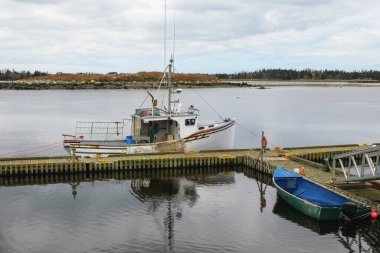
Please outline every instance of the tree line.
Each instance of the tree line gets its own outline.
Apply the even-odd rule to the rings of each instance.
[[[210,75],[220,79],[247,79],[270,80],[356,80],[360,79],[365,80],[375,80],[380,81],[380,71],[372,70],[351,71],[337,70],[317,70],[307,69],[303,70],[285,69],[262,69],[254,71],[243,71],[231,74],[223,73],[219,73]],[[7,81],[23,79],[31,77],[47,76],[50,73],[37,70],[33,72],[29,71],[18,71],[7,69],[0,70],[0,81]],[[91,74],[89,73],[79,73],[82,74]],[[117,72],[112,72],[113,74]]]
[[[46,72],[39,71],[37,70],[32,73],[31,71],[18,71],[6,69],[2,70],[0,68],[0,80],[5,81],[17,80],[26,78],[30,77],[45,76],[49,74]]]
[[[317,70],[307,69],[303,70],[285,69],[263,69],[255,71],[247,72],[249,71],[244,71],[232,74],[215,74],[216,77],[223,79],[249,79],[272,80],[298,80],[302,79],[311,80],[353,80],[357,79],[376,80],[380,80],[380,71],[370,70],[355,71],[331,70]]]

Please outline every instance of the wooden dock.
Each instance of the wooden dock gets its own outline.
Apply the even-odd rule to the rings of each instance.
[[[143,172],[148,172],[152,175],[176,176],[191,171],[213,172],[217,168],[239,168],[243,167],[270,175],[278,165],[290,170],[304,166],[306,177],[323,184],[356,200],[369,203],[373,206],[377,206],[380,201],[380,191],[372,184],[365,184],[345,185],[338,187],[330,184],[332,174],[323,170],[323,160],[338,154],[366,148],[366,146],[352,145],[341,145],[339,146],[329,146],[307,147],[266,150],[263,162],[258,158],[260,153],[260,149],[221,150],[196,153],[172,153],[129,155],[101,158],[79,158],[75,159],[71,157],[46,157],[4,158],[0,159],[0,183],[5,182],[18,182],[22,183],[25,178],[63,176],[69,181],[72,175],[110,173],[115,175],[136,173],[141,176]]]

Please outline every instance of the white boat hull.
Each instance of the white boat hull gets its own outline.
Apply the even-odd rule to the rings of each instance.
[[[126,144],[121,141],[100,141],[70,140],[64,142],[66,152],[70,155],[75,156],[88,157],[106,157],[112,155],[134,154],[145,153],[176,152],[198,152],[204,150],[231,149],[234,145],[235,127],[235,120],[228,120],[228,121],[217,123],[213,125],[200,127],[203,129],[183,139],[156,143],[138,144]]]
[[[65,148],[66,152],[70,155],[75,156],[87,157],[85,156],[94,157],[106,157],[112,155],[137,154],[142,153],[148,153],[171,152],[180,152],[184,150],[184,146],[183,142],[179,141],[171,141],[163,142],[148,144],[130,144],[132,145],[124,144],[120,145],[120,141],[115,141],[116,144],[112,145],[112,141],[108,141],[108,145],[102,145],[100,141],[100,145],[96,145],[96,141],[91,144],[85,142],[66,145]]]
[[[235,127],[235,121],[230,121],[225,124],[220,124],[217,126],[208,129],[203,132],[198,132],[185,139],[185,146],[184,148],[185,152],[198,152],[204,150],[232,149],[234,147]]]

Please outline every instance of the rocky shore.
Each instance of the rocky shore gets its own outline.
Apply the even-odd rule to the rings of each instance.
[[[20,80],[16,81],[6,81],[0,82],[0,89],[5,90],[75,90],[98,89],[153,89],[157,87],[157,82],[140,82],[136,81],[128,82],[120,81],[122,82],[101,82],[92,80],[90,81],[83,81],[79,82],[75,81],[39,81]],[[199,88],[222,87],[248,87],[249,85],[244,82],[225,82],[213,81],[209,82],[201,81],[194,82],[173,82],[174,87],[179,88]]]

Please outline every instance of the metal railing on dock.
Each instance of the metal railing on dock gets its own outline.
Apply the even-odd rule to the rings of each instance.
[[[378,169],[380,161],[380,147],[372,147],[365,149],[351,152],[339,155],[333,156],[333,165],[332,169],[333,179],[336,182],[351,182],[358,181],[380,179],[380,172]],[[336,178],[336,172],[338,171],[342,172],[344,176],[343,178]]]

